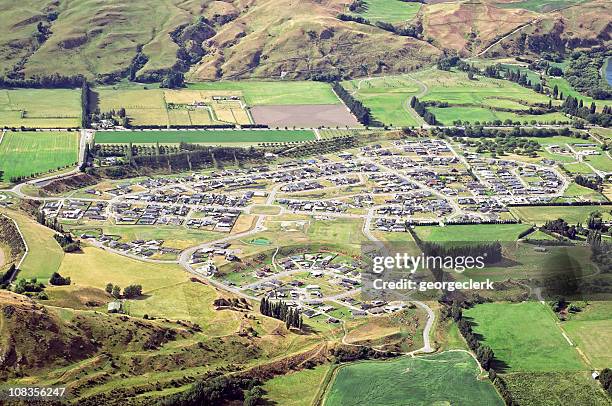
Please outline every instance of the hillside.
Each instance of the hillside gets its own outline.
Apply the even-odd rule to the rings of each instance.
[[[337,15],[347,12],[351,0],[228,0],[222,1],[168,0],[136,1],[54,0],[25,0],[17,5],[0,1],[0,74],[12,78],[56,74],[82,74],[93,80],[112,82],[124,76],[154,82],[171,69],[184,71],[190,80],[255,77],[276,78],[282,77],[306,79],[322,75],[364,76],[386,72],[407,72],[434,60],[446,49],[456,50],[465,55],[476,55],[491,46],[491,54],[539,52],[543,41],[550,48],[600,45],[610,40],[610,2],[598,0],[557,10],[523,7],[518,3],[483,1],[458,1],[423,4],[411,21],[387,21],[374,20],[369,23],[339,20]],[[392,24],[395,28],[424,27],[418,38],[398,35],[378,23]],[[351,13],[360,18],[369,14]],[[534,38],[525,41],[523,34]]]

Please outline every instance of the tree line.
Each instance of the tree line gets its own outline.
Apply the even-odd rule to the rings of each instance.
[[[368,126],[372,121],[370,109],[364,106],[362,102],[356,99],[345,89],[341,86],[339,82],[334,82],[332,86],[333,90],[349,109],[361,124]]]
[[[413,96],[410,101],[410,105],[424,120],[427,124],[434,125],[438,123],[434,114],[428,111],[425,103],[419,101],[418,98]]]

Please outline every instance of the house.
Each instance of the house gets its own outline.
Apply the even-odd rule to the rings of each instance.
[[[109,303],[108,304],[107,309],[108,313],[121,313],[123,312],[122,307],[122,302],[120,301],[114,301]]]

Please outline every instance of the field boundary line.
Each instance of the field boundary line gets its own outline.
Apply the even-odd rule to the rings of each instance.
[[[3,131],[0,134],[0,146],[1,144],[5,134],[5,130],[1,130]]]

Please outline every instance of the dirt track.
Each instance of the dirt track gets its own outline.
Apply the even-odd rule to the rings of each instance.
[[[344,105],[336,104],[338,105],[282,105],[256,106],[251,108],[251,112],[256,123],[269,125],[271,127],[282,127],[287,126],[292,127],[345,126],[353,127],[359,126],[359,122],[355,118]]]

